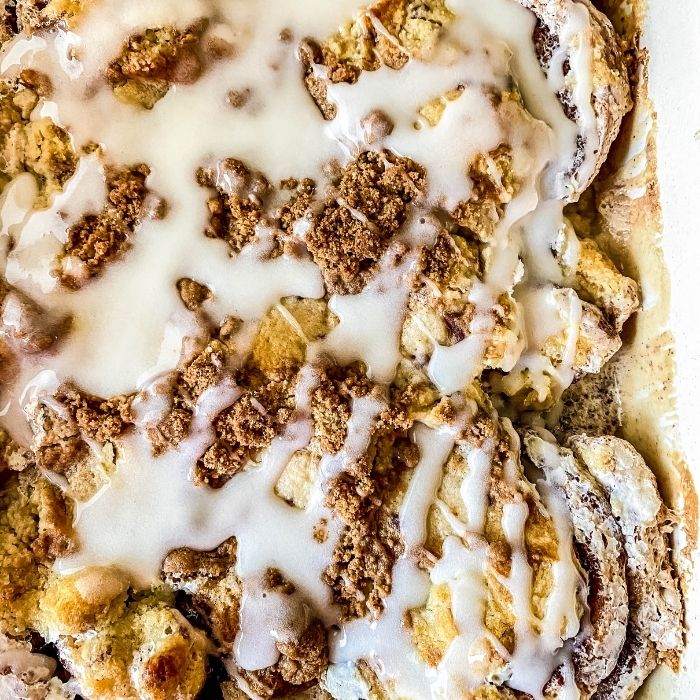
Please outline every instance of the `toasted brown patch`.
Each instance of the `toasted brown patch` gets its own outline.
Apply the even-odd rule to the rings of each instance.
[[[408,216],[409,206],[421,196],[425,186],[425,173],[423,168],[409,159],[398,157],[386,151],[369,151],[359,155],[345,167],[340,176],[336,192],[329,198],[307,234],[306,243],[317,264],[321,267],[329,291],[344,294],[357,294],[370,279],[380,259],[389,246],[391,239],[399,230]]]
[[[44,586],[54,559],[69,553],[75,548],[72,526],[73,513],[59,490],[33,469],[29,468],[4,480],[0,492],[0,578],[3,594],[0,598],[0,622],[3,632],[20,635],[29,627],[34,625],[38,614],[39,592]]]
[[[151,171],[145,164],[129,167],[111,167],[106,170],[107,201],[102,212],[98,214],[87,214],[76,224],[70,227],[60,260],[60,279],[64,285],[74,288],[79,288],[103,271],[104,267],[124,255],[131,245],[130,238],[141,221],[144,202],[147,195],[146,179]]]

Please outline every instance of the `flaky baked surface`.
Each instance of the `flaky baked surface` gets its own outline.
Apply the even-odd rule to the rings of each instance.
[[[596,213],[587,196],[632,103],[627,46],[593,4],[561,0],[501,0],[522,42],[508,46],[473,2],[378,0],[321,23],[314,2],[300,3],[298,25],[271,0],[258,12],[245,2],[121,7],[111,1],[16,0],[1,11],[0,40],[9,68],[0,80],[0,189],[3,193],[3,275],[0,279],[0,392],[9,418],[0,422],[0,697],[118,700],[283,698],[402,700],[413,698],[631,698],[659,663],[677,670],[684,642],[683,603],[670,549],[676,517],[662,501],[653,473],[633,446],[618,437],[614,382],[606,375],[641,302],[640,285],[609,257],[584,223]],[[548,114],[536,105],[530,82],[551,91]],[[527,50],[532,65],[527,79],[511,55]],[[478,120],[493,122],[496,136],[476,138]],[[237,141],[211,136],[228,128],[246,134]],[[416,146],[420,133],[435,147]],[[212,123],[188,122],[194,112]],[[405,102],[413,89],[422,103]]]

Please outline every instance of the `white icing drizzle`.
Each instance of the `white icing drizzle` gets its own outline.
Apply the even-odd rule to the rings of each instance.
[[[438,667],[438,678],[432,689],[432,697],[441,698],[463,697],[470,691],[478,689],[483,683],[488,670],[486,659],[488,652],[487,643],[493,642],[483,623],[487,599],[487,593],[484,581],[487,566],[488,546],[480,538],[472,536],[468,546],[455,537],[448,537],[443,544],[443,556],[431,570],[430,577],[434,584],[447,584],[450,590],[452,613],[459,635],[453,640]]]
[[[551,651],[561,648],[562,640],[574,638],[579,631],[580,623],[576,614],[578,595],[585,584],[573,556],[571,544],[573,540],[573,531],[567,508],[561,493],[541,479],[536,485],[548,512],[552,518],[557,534],[558,552],[557,561],[552,564],[553,588],[547,602],[545,615],[540,624],[542,640]]]
[[[454,446],[454,438],[448,431],[442,432],[431,431],[425,426],[420,424],[415,427],[415,439],[421,452],[421,460],[417,466],[401,508],[399,516],[400,528],[404,538],[405,547],[408,552],[415,547],[423,544],[426,538],[427,513],[434,500],[442,478],[442,469]]]
[[[340,323],[327,337],[322,345],[323,351],[331,354],[341,362],[363,360],[367,364],[369,377],[380,383],[391,383],[400,360],[399,337],[404,320],[410,285],[410,279],[415,266],[417,252],[407,255],[397,262],[397,251],[392,247],[387,253],[378,272],[361,293],[350,296],[333,295],[329,302],[329,309],[338,316]]]
[[[288,595],[269,589],[259,579],[249,579],[245,581],[240,613],[240,630],[237,637],[235,649],[235,658],[241,668],[250,671],[260,670],[273,665],[278,661],[280,655],[276,645],[279,642],[283,643],[291,641],[306,629],[311,619],[311,611],[296,594]]]
[[[524,539],[524,530],[529,511],[527,503],[523,502],[508,503],[503,507],[502,527],[507,541],[511,547],[511,570],[509,578],[501,580],[512,597],[515,620],[515,649],[509,660],[509,667],[511,674],[509,685],[514,688],[526,692],[537,700],[543,700],[542,690],[557,665],[557,659],[553,656],[547,659],[533,630],[533,616],[531,602],[533,572],[527,560]]]
[[[598,141],[590,95],[591,85],[588,10],[580,4],[571,7],[571,18],[562,33],[562,42],[554,53],[548,79],[543,73],[531,45],[534,15],[510,0],[497,0],[487,5],[473,0],[454,0],[450,6],[461,17],[477,22],[493,36],[507,42],[513,52],[511,67],[530,111],[550,126],[549,138],[552,142],[533,156],[540,159],[530,167],[530,179],[508,207],[505,220],[500,223],[492,246],[494,257],[484,285],[476,285],[469,300],[476,302],[478,314],[468,337],[453,347],[436,347],[429,365],[430,378],[445,392],[456,391],[481,372],[485,347],[494,326],[489,312],[500,293],[512,290],[517,278],[517,265],[512,258],[515,238],[520,240],[522,254],[527,263],[526,287],[544,281],[563,282],[562,272],[552,252],[565,224],[563,206],[577,186],[588,179]],[[578,125],[567,118],[556,95],[566,87],[573,88],[575,103],[583,105],[579,120],[586,139],[584,163],[578,175],[580,182],[567,183],[569,165],[576,151]],[[577,76],[576,84],[565,86],[562,65],[565,58],[572,64],[570,75]],[[572,382],[573,374],[564,363],[558,394]],[[552,367],[530,361],[529,368],[536,380]],[[571,320],[567,335],[569,344],[577,326],[575,315]],[[548,159],[551,163],[542,180],[538,179]],[[508,143],[518,142],[518,135],[510,133]],[[534,328],[532,315],[525,327]],[[541,361],[542,354],[536,349],[533,354]],[[461,25],[456,31],[465,31]]]
[[[344,625],[341,632],[331,638],[331,661],[335,664],[352,663],[361,658],[367,659],[382,680],[390,684],[399,697],[429,697],[431,671],[418,657],[404,622],[406,611],[424,604],[428,594],[430,580],[427,573],[418,568],[413,551],[425,542],[428,511],[433,502],[441,480],[442,468],[454,445],[454,436],[448,431],[434,431],[419,423],[412,431],[421,454],[399,514],[399,521],[404,539],[405,553],[395,564],[392,574],[392,592],[385,602],[385,609],[377,620],[359,619]]]
[[[467,510],[467,518],[464,526],[466,530],[475,533],[483,532],[488,502],[489,481],[494,448],[493,441],[489,438],[481,448],[469,448],[467,456],[468,470],[460,488],[460,494]]]

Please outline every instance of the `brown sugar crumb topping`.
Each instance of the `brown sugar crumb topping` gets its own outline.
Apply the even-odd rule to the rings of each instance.
[[[35,436],[34,449],[38,466],[61,475],[75,465],[81,463],[89,454],[89,447],[80,434],[79,430],[73,421],[68,420],[46,406],[40,406],[33,417],[33,428]]]
[[[267,448],[291,416],[294,404],[293,383],[287,380],[265,383],[261,386],[247,390],[232,406],[221,413],[214,422],[214,429],[216,440],[205,452],[194,469],[194,481],[199,485],[207,485],[218,488],[246,466],[247,462],[255,458],[262,449]],[[248,384],[246,376],[241,376],[241,384]]]
[[[294,224],[299,220],[303,218],[313,204],[316,191],[316,183],[311,179],[305,178],[300,181],[292,178],[282,182],[280,189],[287,190],[292,192],[291,196],[287,202],[280,207],[278,214],[279,227],[286,233],[292,233]]]
[[[220,341],[212,341],[200,352],[195,355],[182,370],[175,373],[170,386],[163,389],[172,392],[172,399],[170,408],[157,425],[149,427],[147,432],[155,456],[159,456],[171,449],[176,449],[189,433],[193,412],[198,401],[205,391],[221,382],[225,375],[227,352],[225,347]]]
[[[201,75],[203,68],[199,50],[199,44],[206,26],[206,22],[200,22],[184,30],[170,26],[148,29],[143,33],[132,35],[127,41],[119,57],[111,62],[106,71],[106,78],[117,96],[125,101],[135,103],[150,110],[167,92],[172,84],[189,84],[195,82]]]
[[[327,541],[328,537],[328,522],[326,518],[322,518],[319,523],[314,526],[313,531],[313,535],[315,540],[319,543],[323,543]]]
[[[322,578],[332,588],[334,600],[341,608],[343,620],[368,615],[378,616],[383,608],[383,600],[391,591],[391,574],[394,563],[404,548],[398,522],[399,494],[406,488],[408,475],[418,462],[417,448],[408,437],[389,433],[374,438],[367,453],[332,482],[327,497],[327,503],[344,525],[330,563]]]
[[[252,395],[246,394],[237,401],[232,408],[221,414],[217,419],[215,425],[217,436],[222,440],[233,443],[237,443],[244,447],[253,448],[261,448],[269,445],[275,433],[271,418],[263,406]]]
[[[301,634],[290,641],[278,642],[277,647],[281,657],[274,666],[254,672],[242,672],[245,679],[253,691],[259,696],[265,698],[280,697],[309,687],[319,679],[328,666],[328,644],[326,631],[319,619],[313,619]]]
[[[318,454],[337,454],[343,447],[347,433],[347,427],[352,411],[352,398],[367,395],[372,385],[357,364],[346,367],[330,367],[323,371],[319,384],[312,393],[311,409],[314,426],[314,436],[309,448]]]
[[[271,189],[267,180],[261,173],[252,171],[240,160],[230,158],[221,161],[215,169],[200,168],[197,173],[197,180],[200,185],[216,190],[216,194],[208,200],[209,220],[205,233],[208,237],[221,239],[227,242],[234,252],[238,253],[246,245],[254,240],[258,224],[263,220],[264,199]]]
[[[314,444],[321,453],[336,454],[342,449],[347,433],[347,425],[351,415],[351,408],[349,398],[341,396],[335,392],[329,382],[325,382],[314,390],[312,400],[312,415],[314,423]]]
[[[66,386],[56,394],[55,398],[66,408],[69,414],[83,433],[90,438],[101,443],[118,438],[130,427],[132,421],[131,408],[132,396],[120,396],[104,399],[86,394],[71,386]]]
[[[425,187],[425,173],[422,167],[409,159],[396,156],[386,151],[369,151],[359,155],[342,170],[336,190],[315,219],[306,237],[307,246],[323,273],[328,287],[332,293],[353,294],[360,292],[371,277],[379,260],[388,247],[391,239],[398,231],[408,216],[409,206],[421,196]]]
[[[213,424],[216,440],[203,454],[194,471],[194,481],[200,485],[221,486],[267,446],[288,420],[294,407],[294,385],[299,367],[295,365],[278,372],[262,372],[255,364],[255,353],[251,354],[245,367],[235,371],[229,365],[230,346],[219,340],[212,340],[159,390],[171,394],[170,407],[158,423],[149,427],[147,431],[154,454],[158,456],[171,449],[175,449],[189,433],[192,416],[198,401],[206,391],[228,379],[235,382],[242,392],[237,401],[218,416]],[[230,339],[241,324],[231,317],[225,321],[219,332],[220,336]]]
[[[253,92],[251,88],[244,88],[237,90],[230,90],[227,94],[227,101],[233,109],[242,109],[247,105],[248,105],[253,95]]]
[[[148,191],[145,181],[151,170],[143,164],[130,167],[110,167],[106,171],[107,199],[103,212],[96,214],[87,214],[76,224],[69,228],[67,240],[62,250],[60,276],[62,283],[71,288],[79,288],[92,278],[100,274],[105,266],[122,256],[130,248],[130,238],[143,217],[143,207]]]
[[[234,319],[226,320],[219,332],[220,337],[228,337],[228,345],[220,341],[213,341],[182,371],[175,375],[171,409],[160,424],[149,430],[155,455],[177,446],[187,433],[193,410],[198,399],[205,390],[222,382],[227,375],[242,392],[234,404],[221,412],[213,422],[215,440],[202,455],[194,470],[195,483],[219,488],[259,455],[289,421],[295,406],[295,386],[305,353],[305,344],[327,333],[331,322],[326,304],[321,301],[288,297],[281,303],[296,320],[303,332],[304,339],[290,327],[289,322],[273,308],[260,325],[249,355],[243,367],[234,371],[226,367],[230,338],[240,324]]]
[[[211,298],[212,294],[211,290],[206,286],[188,278],[181,278],[176,284],[178,292],[186,308],[191,311],[195,311],[199,309],[205,301]]]
[[[148,436],[151,441],[154,455],[159,456],[171,449],[176,449],[189,433],[192,419],[192,411],[180,408],[172,408],[156,426],[148,429]]]
[[[196,175],[199,185],[216,191],[207,202],[210,217],[204,235],[226,241],[234,253],[238,253],[247,245],[256,240],[258,228],[262,225],[272,230],[276,229],[283,234],[293,235],[295,223],[306,216],[314,203],[316,192],[316,183],[308,178],[301,179],[289,178],[281,181],[278,187],[273,187],[263,173],[251,169],[239,159],[230,158],[220,161],[215,168],[199,168]],[[294,245],[289,245],[286,250],[294,254]]]
[[[130,429],[132,417],[130,408],[132,396],[120,396],[104,399],[86,394],[71,385],[65,385],[53,396],[56,406],[38,404],[32,411],[31,421],[34,438],[33,449],[38,467],[60,474],[77,473],[84,469],[89,469],[93,455],[86,438],[102,444],[115,440]]]
[[[305,39],[299,46],[299,56],[305,69],[304,82],[307,90],[326,120],[333,120],[337,115],[337,106],[328,100],[328,91],[326,81],[314,73],[314,65],[324,65],[328,71],[328,79],[334,83],[344,82],[351,84],[356,82],[361,72],[360,68],[339,60],[326,48],[311,39]]]
[[[192,360],[182,373],[181,377],[182,383],[182,390],[181,395],[193,406],[205,391],[219,382],[225,369],[226,355],[225,349],[220,343],[213,341],[200,353]]]

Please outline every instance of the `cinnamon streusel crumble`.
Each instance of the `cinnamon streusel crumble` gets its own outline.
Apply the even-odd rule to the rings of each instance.
[[[632,51],[589,0],[180,0],[17,0],[5,4],[0,26],[0,263],[0,698],[81,698],[85,700],[352,699],[630,698],[659,663],[677,670],[684,642],[683,601],[669,541],[677,519],[659,496],[654,474],[634,447],[617,436],[612,360],[640,303],[640,289],[583,224],[588,194],[633,103],[629,75]],[[584,398],[586,376],[600,378],[594,411]]]

